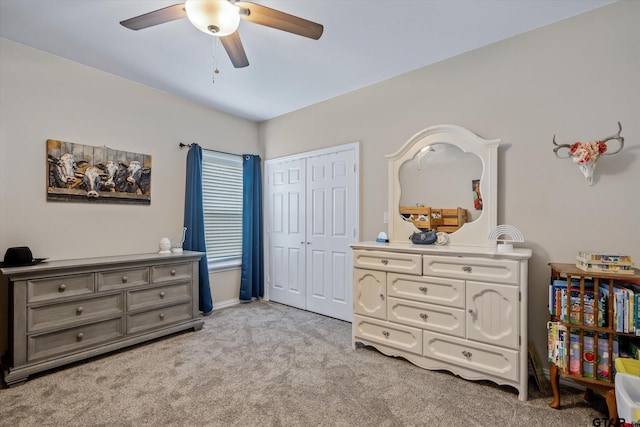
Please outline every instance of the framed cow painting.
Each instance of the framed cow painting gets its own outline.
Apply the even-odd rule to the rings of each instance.
[[[47,143],[47,200],[98,203],[151,204],[151,156],[103,147],[84,145],[49,139]]]

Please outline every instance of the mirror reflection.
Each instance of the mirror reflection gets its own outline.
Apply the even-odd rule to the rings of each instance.
[[[403,220],[412,222],[419,229],[433,229],[454,234],[463,224],[477,220],[482,215],[482,196],[480,192],[480,180],[483,170],[482,160],[476,154],[465,152],[455,145],[444,143],[436,143],[423,147],[413,158],[401,164],[399,176],[401,190],[399,212]]]

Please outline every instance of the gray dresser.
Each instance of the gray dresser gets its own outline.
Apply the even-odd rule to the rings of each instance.
[[[22,383],[32,374],[187,329],[200,330],[203,324],[198,301],[198,263],[204,253],[185,251],[180,254],[143,254],[45,262],[34,266],[1,268],[3,286],[8,286],[8,309],[8,348],[2,359],[5,382],[10,386]]]

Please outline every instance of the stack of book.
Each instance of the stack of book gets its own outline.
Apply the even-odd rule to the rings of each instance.
[[[589,326],[595,326],[596,299],[595,298],[593,281],[585,280],[584,304],[581,304],[580,293],[580,284],[578,280],[572,280],[570,292],[567,289],[567,280],[559,280],[553,280],[549,288],[549,304],[550,314],[554,316],[561,321],[576,324],[581,324]],[[598,291],[597,306],[597,326],[602,327],[607,325],[607,303],[609,294],[607,286],[600,286]],[[580,308],[583,307],[583,322],[580,321]],[[567,304],[569,304],[569,319],[567,319]]]
[[[626,255],[607,253],[599,253],[595,252],[579,251],[577,258],[576,266],[584,271],[591,272],[605,273],[626,274],[634,274],[633,263],[630,256]]]
[[[594,281],[585,279],[584,286],[584,292],[581,301],[579,280],[573,279],[568,291],[566,279],[555,279],[549,286],[549,312],[556,320],[569,324],[603,327],[611,327],[615,332],[632,334],[640,337],[640,280],[615,280],[612,292],[607,283],[601,281],[598,288],[598,297],[594,296]],[[608,304],[612,304],[613,312],[612,325],[608,321]],[[581,322],[580,318],[581,307],[583,318]]]

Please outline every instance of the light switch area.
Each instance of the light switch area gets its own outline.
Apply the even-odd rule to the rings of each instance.
[[[385,211],[383,214],[383,223],[388,224],[389,222],[389,217],[388,212]]]

